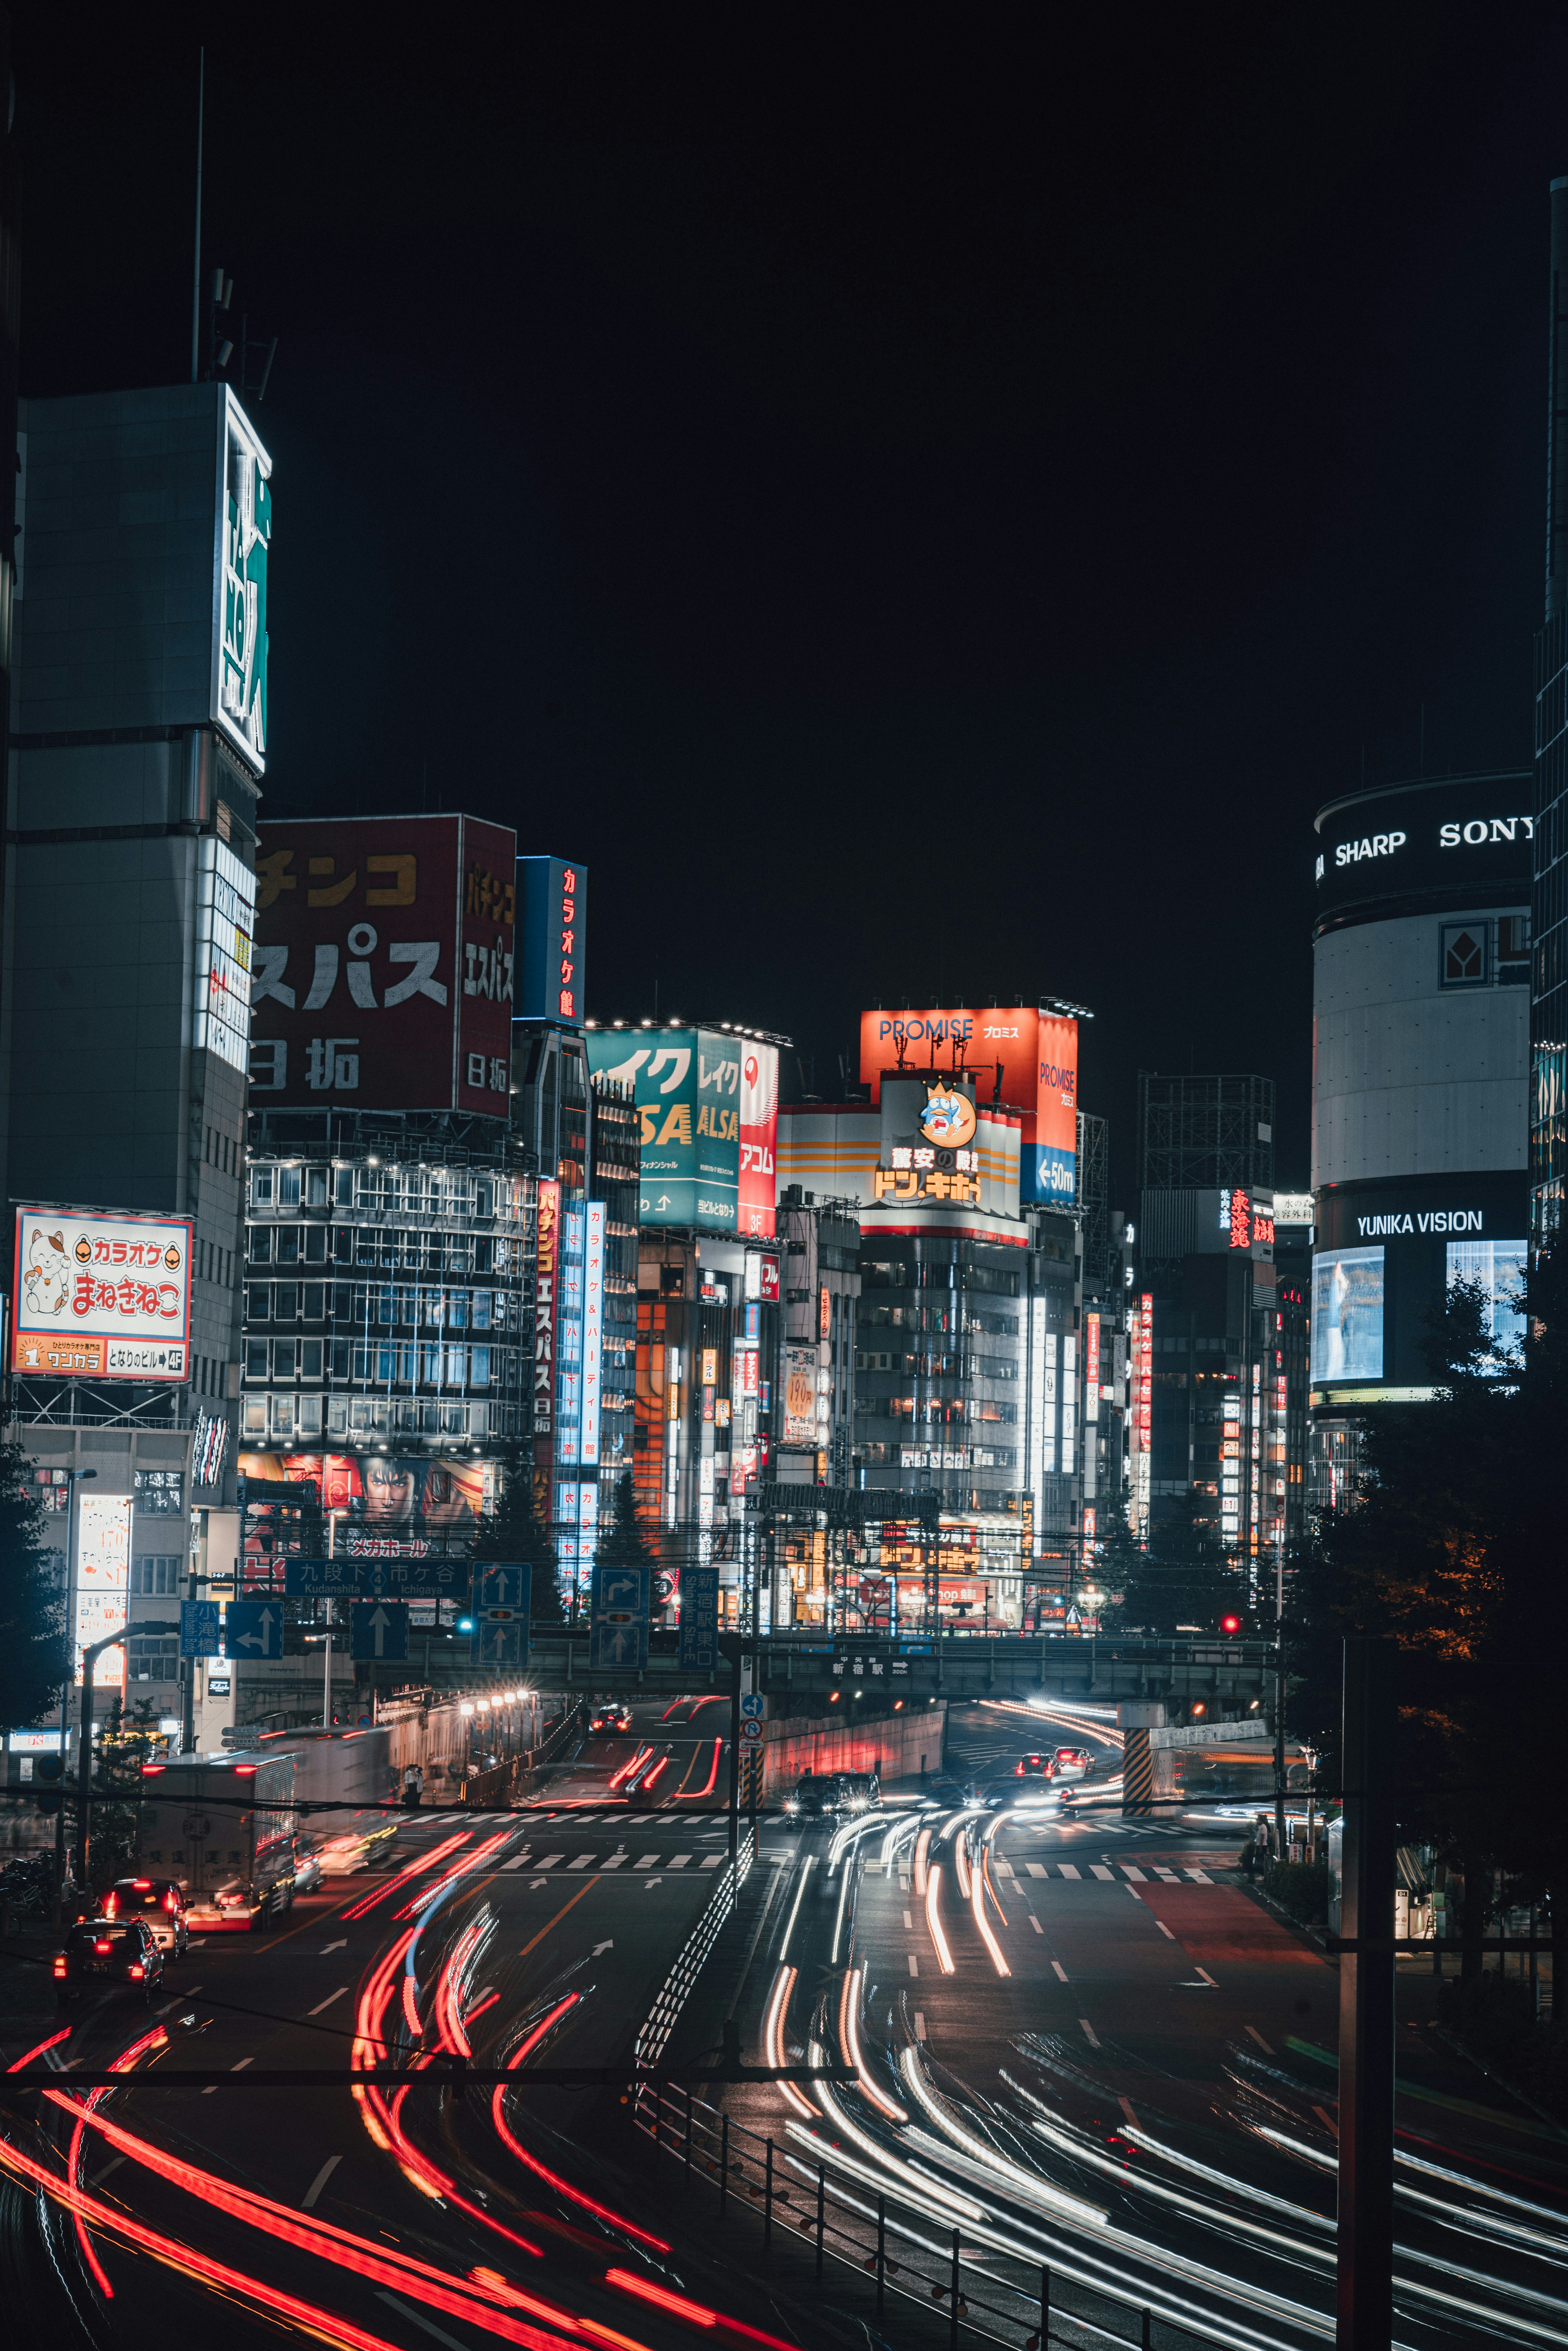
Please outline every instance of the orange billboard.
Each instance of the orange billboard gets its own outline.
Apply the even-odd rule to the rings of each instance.
[[[1076,1196],[1076,1145],[1078,1026],[1076,1018],[1031,1007],[950,1007],[862,1011],[860,1078],[877,1102],[883,1072],[966,1070],[975,1075],[980,1103],[995,1099],[1022,1115],[1019,1194],[1025,1201],[1070,1203]]]

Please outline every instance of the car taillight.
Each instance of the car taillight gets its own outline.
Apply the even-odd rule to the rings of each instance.
[[[151,1890],[152,1881],[148,1880],[132,1881],[133,1889],[139,1891]]]
[[[174,1892],[171,1891],[164,1896],[164,1906],[172,1914],[177,1909],[177,1898]]]
[[[144,1975],[144,1967],[140,1963],[132,1963],[128,1971],[130,1976],[133,1979],[141,1979]]]
[[[67,1961],[64,1954],[59,1954],[55,1957],[53,1964],[53,1976],[57,1979],[63,1979],[67,1974]]]
[[[105,1897],[103,1907],[105,1915],[112,1918],[116,1914],[116,1896],[111,1893]]]
[[[111,1943],[106,1940],[95,1941],[94,1949],[97,1955],[108,1955],[111,1950]]]

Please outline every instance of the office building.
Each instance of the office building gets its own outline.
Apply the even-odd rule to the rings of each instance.
[[[1537,1247],[1561,1227],[1568,1160],[1568,178],[1551,183],[1547,499],[1543,624],[1536,638],[1531,908],[1531,924],[1530,1126],[1531,1235]]]

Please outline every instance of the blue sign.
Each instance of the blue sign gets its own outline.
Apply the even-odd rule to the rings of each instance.
[[[350,1656],[355,1660],[404,1660],[408,1656],[409,1614],[407,1603],[377,1600],[354,1604],[350,1609]]]
[[[180,1655],[183,1658],[213,1657],[220,1654],[219,1607],[216,1602],[187,1601],[181,1604]]]
[[[527,1563],[476,1562],[473,1572],[472,1608],[476,1616],[497,1609],[528,1613],[530,1599],[531,1568]]]
[[[275,1658],[283,1655],[283,1613],[281,1605],[273,1600],[230,1602],[225,1611],[225,1645],[228,1658]]]
[[[582,864],[548,856],[528,856],[517,860],[518,893],[514,1019],[543,1019],[558,1026],[581,1027],[585,989],[587,873]]]
[[[739,1700],[739,1710],[742,1719],[762,1719],[765,1711],[765,1698],[761,1693],[748,1692],[741,1694]]]
[[[590,1667],[641,1668],[646,1666],[648,1653],[650,1571],[646,1565],[597,1565],[592,1573]]]
[[[285,1593],[291,1598],[351,1597],[363,1598],[380,1595],[382,1570],[385,1562],[376,1560],[356,1560],[349,1558],[312,1558],[289,1555],[285,1559]]]
[[[475,1622],[471,1639],[471,1661],[474,1665],[498,1668],[525,1665],[528,1657],[528,1624],[524,1618],[493,1615]]]
[[[717,1639],[719,1573],[716,1567],[685,1567],[682,1573],[679,1589],[679,1665],[682,1669],[700,1672],[716,1670],[718,1662]]]

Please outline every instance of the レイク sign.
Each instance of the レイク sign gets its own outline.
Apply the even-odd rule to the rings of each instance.
[[[184,1384],[190,1377],[190,1264],[193,1229],[190,1220],[23,1207],[17,1212],[14,1266],[12,1370],[24,1374]]]

